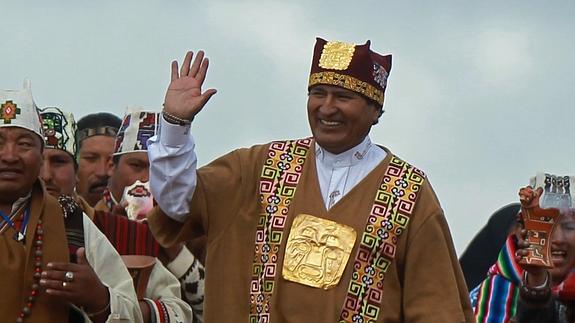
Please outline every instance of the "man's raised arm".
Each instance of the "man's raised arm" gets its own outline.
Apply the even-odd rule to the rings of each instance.
[[[202,93],[202,86],[208,70],[209,62],[203,51],[199,51],[192,63],[193,54],[190,50],[186,55],[179,71],[177,61],[171,62],[171,81],[166,93],[158,135],[149,139],[148,148],[148,154],[150,162],[150,184],[152,192],[162,211],[175,220],[183,222],[189,211],[189,206],[196,184],[196,178],[197,158],[194,151],[195,144],[190,132],[191,122],[215,93],[216,89],[208,89]]]

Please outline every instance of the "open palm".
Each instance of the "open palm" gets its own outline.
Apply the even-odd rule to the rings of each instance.
[[[193,53],[190,50],[186,55],[179,72],[177,61],[173,61],[171,67],[171,81],[166,94],[164,104],[164,110],[168,113],[180,118],[188,120],[192,120],[195,116],[204,106],[211,97],[216,93],[216,89],[209,89],[202,93],[202,86],[206,76],[209,64],[209,60],[204,57],[204,52],[199,50],[192,64]]]

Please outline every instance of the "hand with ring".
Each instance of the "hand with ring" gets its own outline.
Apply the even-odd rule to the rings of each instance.
[[[74,278],[74,273],[71,271],[67,271],[65,274],[65,278],[67,282],[72,282]]]
[[[47,294],[61,299],[62,301],[72,303],[79,307],[83,307],[87,313],[92,313],[97,312],[109,304],[109,293],[108,289],[100,280],[86,259],[84,248],[80,248],[76,252],[78,263],[62,263],[58,262],[48,263],[41,275],[40,284],[45,290]]]

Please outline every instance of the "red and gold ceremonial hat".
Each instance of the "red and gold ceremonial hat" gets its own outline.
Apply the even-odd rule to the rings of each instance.
[[[118,155],[133,152],[143,152],[147,151],[147,140],[156,134],[158,127],[158,112],[146,111],[141,108],[133,107],[135,108],[128,108],[116,137],[114,155]]]
[[[318,37],[316,41],[310,75],[308,85],[308,89],[315,85],[322,84],[338,86],[361,94],[383,107],[385,88],[386,90],[387,80],[391,69],[392,55],[383,56],[371,50],[369,39],[365,44],[361,45],[350,44],[338,41],[327,41]]]
[[[0,90],[0,127],[18,127],[26,129],[35,133],[40,137],[42,141],[44,140],[41,122],[36,105],[32,96],[31,87],[31,83],[29,80],[25,80],[22,90]]]

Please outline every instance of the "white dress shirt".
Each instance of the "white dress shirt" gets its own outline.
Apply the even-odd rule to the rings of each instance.
[[[190,131],[190,125],[184,126],[170,124],[162,117],[157,135],[152,137],[148,141],[148,154],[150,162],[150,188],[160,207],[167,215],[177,221],[184,222],[189,211],[189,204],[197,182],[196,172],[197,164],[197,157],[194,151],[195,143]],[[368,135],[360,144],[349,150],[339,154],[332,154],[316,144],[315,148],[317,173],[323,199],[328,210],[373,170],[386,156],[385,150],[371,143]]]
[[[340,154],[333,154],[327,151],[317,144],[315,145],[317,173],[322,195],[325,205],[328,210],[350,191],[376,167],[381,163],[386,156],[386,151],[371,142],[369,136],[366,136],[360,144]]]
[[[150,189],[160,208],[169,216],[177,221],[184,222],[189,212],[189,204],[196,186],[197,179],[196,175],[197,163],[197,157],[194,150],[195,144],[190,132],[190,125],[184,126],[169,124],[162,116],[157,134],[148,140],[148,155],[150,163]]]

